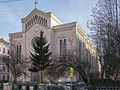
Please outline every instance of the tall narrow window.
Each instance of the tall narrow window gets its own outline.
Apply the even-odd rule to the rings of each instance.
[[[5,81],[5,75],[3,75],[3,81]]]
[[[66,39],[64,39],[64,53],[66,53],[67,48],[66,43]]]
[[[79,59],[81,59],[81,42],[79,40]]]
[[[45,21],[45,25],[47,28],[47,18]]]
[[[8,49],[8,55],[10,53]]]
[[[19,52],[19,56],[21,61],[21,44],[19,48],[20,49]]]
[[[60,54],[64,53],[63,52],[63,43],[61,39],[60,41]]]
[[[5,66],[3,66],[3,71],[5,71]]]
[[[18,46],[17,44],[17,51],[16,49],[17,59],[18,62],[18,54],[19,56],[18,52],[19,53],[18,49],[19,51]]]
[[[5,54],[5,48],[3,48],[3,54]]]
[[[85,49],[85,51],[87,58],[86,58],[88,62],[89,57],[89,53],[87,49]]]
[[[7,76],[7,81],[9,81],[9,76]]]
[[[85,44],[83,42],[82,47],[83,49],[82,50],[83,55],[85,51]]]

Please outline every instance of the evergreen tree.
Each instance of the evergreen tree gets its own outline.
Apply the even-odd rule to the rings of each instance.
[[[30,59],[31,57],[32,64],[31,68],[28,70],[32,72],[37,72],[41,71],[41,83],[42,81],[42,70],[43,72],[46,68],[47,70],[48,65],[49,67],[50,59],[50,55],[53,53],[49,51],[49,44],[47,44],[47,41],[45,37],[44,38],[44,33],[42,30],[40,33],[40,37],[35,38],[34,42],[33,40],[33,45],[34,53],[29,53],[31,54]]]

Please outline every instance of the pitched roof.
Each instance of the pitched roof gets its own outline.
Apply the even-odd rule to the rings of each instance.
[[[0,38],[0,43],[7,44],[9,44],[4,40],[2,39],[4,38]]]

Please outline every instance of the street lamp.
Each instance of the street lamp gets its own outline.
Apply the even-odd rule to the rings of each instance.
[[[61,79],[59,79],[58,81],[59,85],[61,83]]]

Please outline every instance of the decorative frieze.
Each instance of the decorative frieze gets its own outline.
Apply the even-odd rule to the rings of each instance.
[[[36,15],[34,15],[30,20],[25,23],[25,30],[27,31],[28,30],[33,26],[38,23],[39,24],[43,26],[43,27],[47,27],[47,19],[44,18],[40,16]]]

